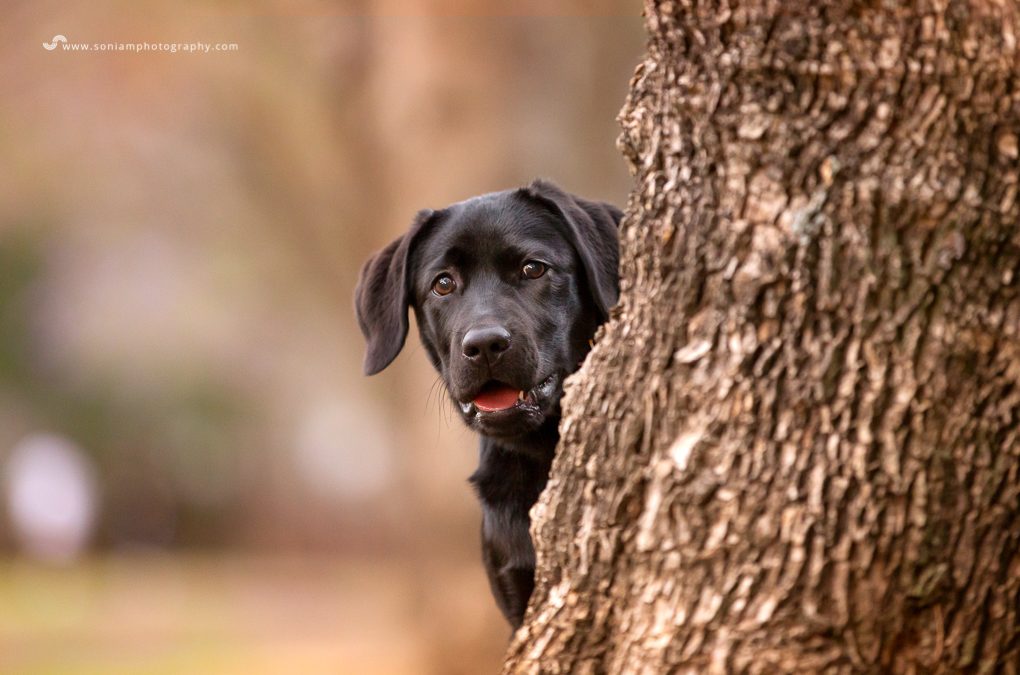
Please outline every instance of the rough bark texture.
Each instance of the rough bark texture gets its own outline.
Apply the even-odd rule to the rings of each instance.
[[[549,487],[532,513],[540,570],[529,616],[509,647],[506,673],[1018,672],[1020,664],[1020,221],[1017,196],[1020,123],[1020,11],[1013,1],[821,2],[652,2],[645,8],[649,45],[623,112],[621,146],[638,177],[622,232],[622,301],[566,395],[562,439]]]

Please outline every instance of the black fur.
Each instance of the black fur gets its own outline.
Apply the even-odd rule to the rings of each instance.
[[[623,214],[614,206],[573,196],[546,181],[536,181],[528,187],[487,194],[438,210],[419,211],[408,232],[366,262],[356,292],[356,311],[368,345],[363,369],[371,375],[385,368],[400,352],[408,330],[408,308],[414,310],[423,345],[467,424],[481,435],[479,466],[471,478],[483,507],[482,536],[483,560],[497,604],[514,628],[520,625],[534,584],[535,556],[529,533],[529,512],[546,483],[557,440],[563,379],[576,369],[589,350],[589,341],[618,298],[617,226]],[[473,402],[483,389],[501,387],[528,392],[526,399],[505,410],[481,411]],[[457,288],[444,296],[432,291],[439,275],[450,275]],[[531,260],[547,266],[538,278],[524,277],[521,269]]]

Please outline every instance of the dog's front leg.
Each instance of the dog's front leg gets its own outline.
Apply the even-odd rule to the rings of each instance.
[[[534,585],[535,564],[523,565],[506,562],[499,553],[491,540],[486,538],[483,531],[482,545],[483,561],[493,595],[501,612],[515,629],[521,625]]]

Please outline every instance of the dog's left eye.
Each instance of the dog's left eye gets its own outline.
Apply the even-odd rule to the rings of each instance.
[[[521,268],[521,277],[528,279],[536,279],[544,275],[547,270],[547,266],[543,263],[536,261],[529,261]]]
[[[433,293],[440,296],[445,296],[453,292],[456,288],[456,282],[449,274],[441,274],[434,280],[432,288]]]

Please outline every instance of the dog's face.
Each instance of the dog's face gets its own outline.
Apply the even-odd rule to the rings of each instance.
[[[590,339],[616,299],[617,250],[616,226],[621,214],[615,207],[574,197],[545,182],[538,181],[527,188],[483,195],[438,211],[421,211],[409,232],[371,259],[365,266],[357,293],[358,318],[369,345],[364,369],[371,375],[385,367],[398,353],[406,337],[408,307],[414,310],[423,345],[467,424],[484,435],[508,439],[532,432],[558,413],[564,377],[575,370],[587,352]]]
[[[459,204],[445,210],[411,253],[411,298],[423,343],[468,424],[483,434],[500,437],[535,429],[558,407],[563,378],[575,369],[585,353],[600,316],[580,271],[582,264],[553,212],[511,194]]]

